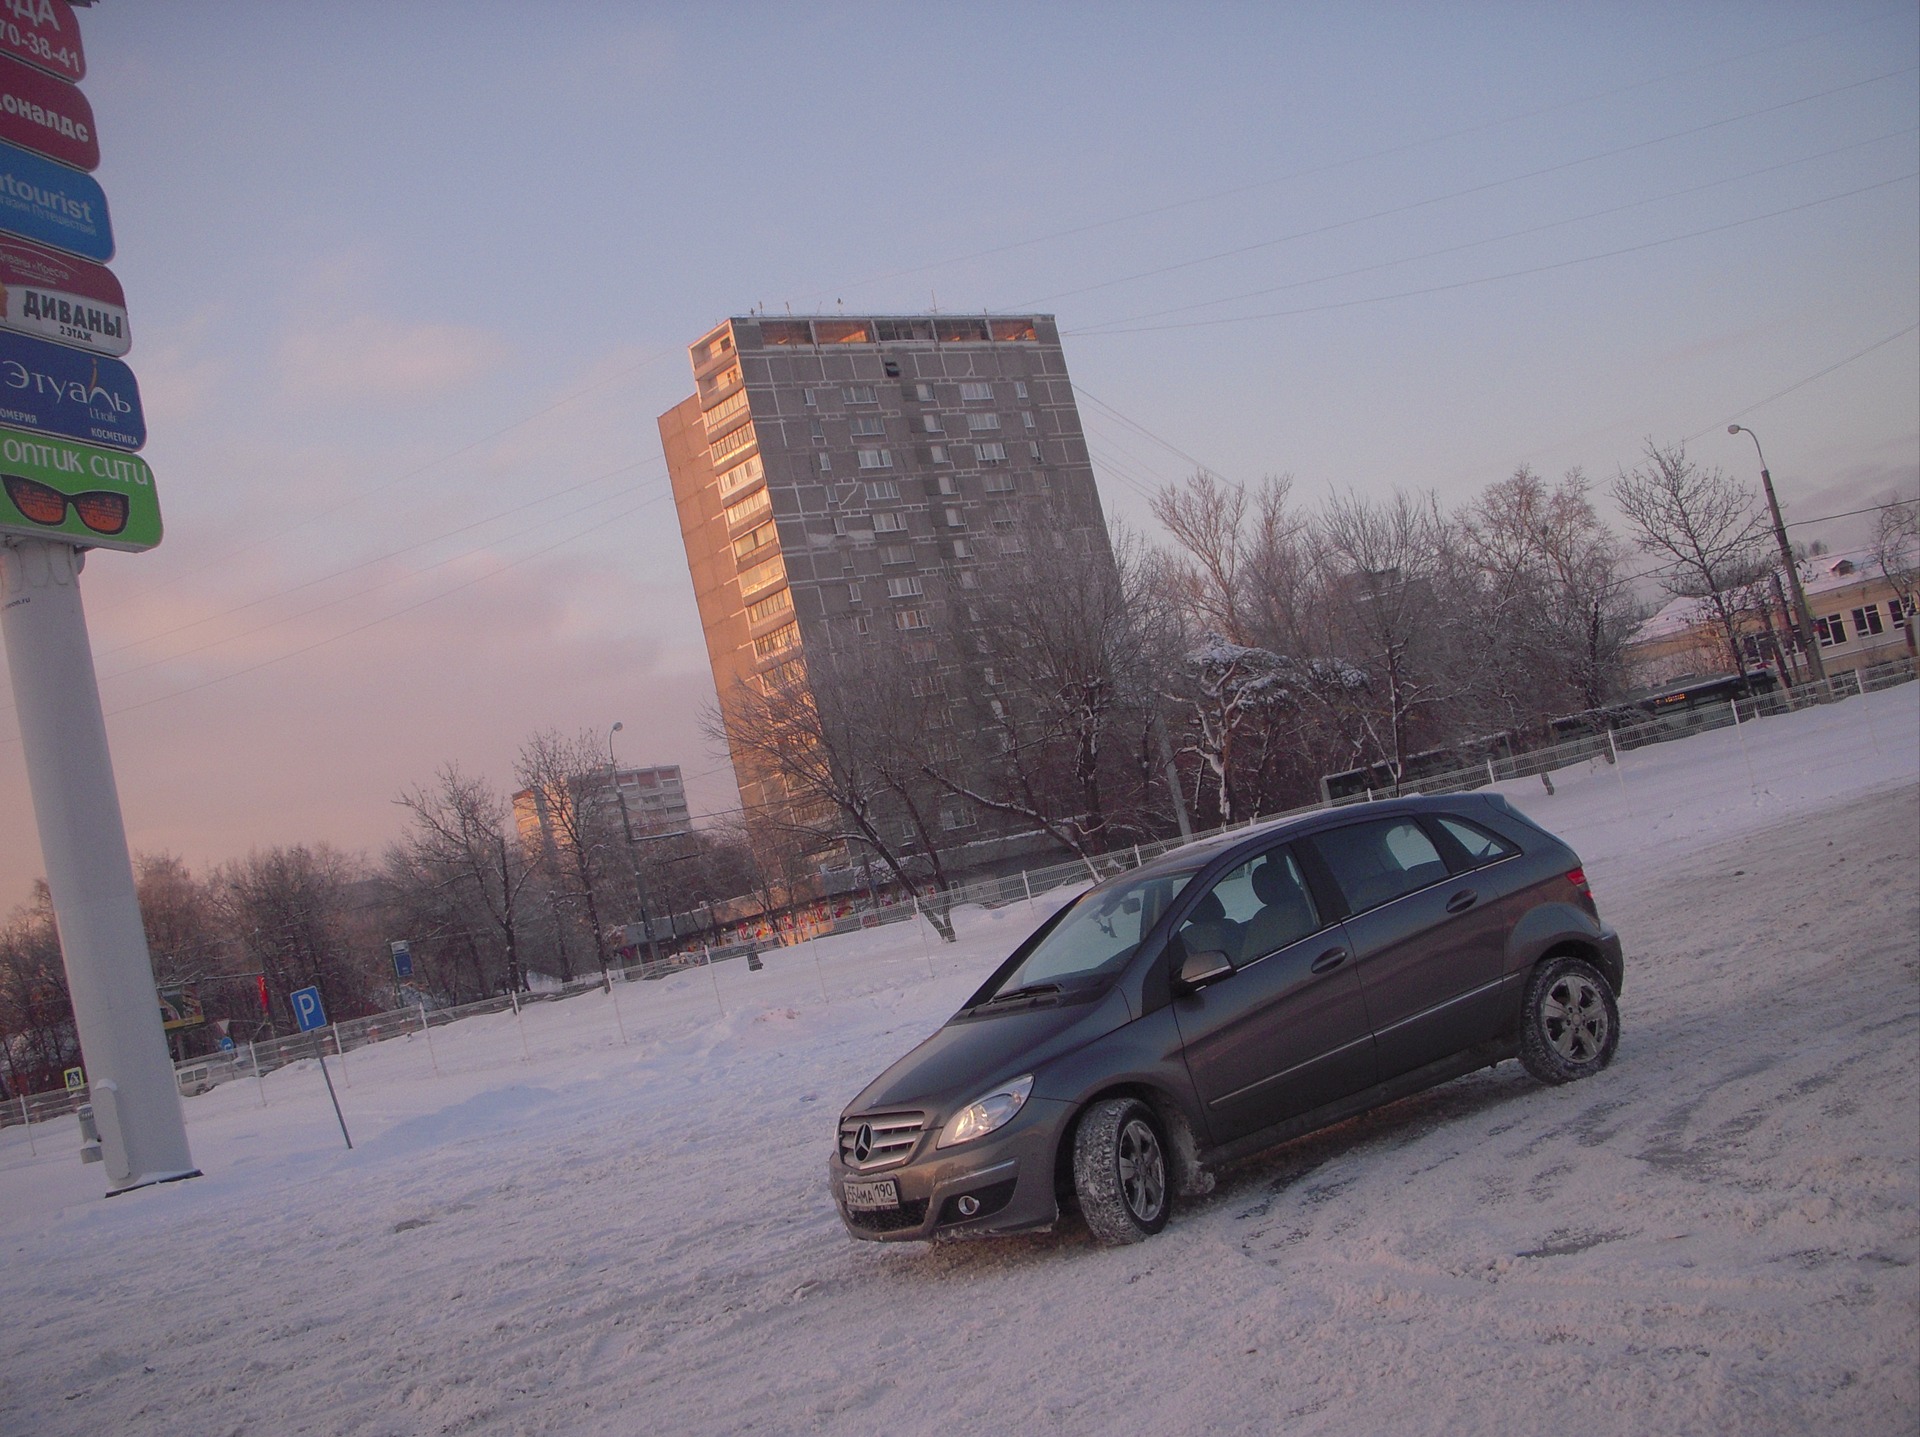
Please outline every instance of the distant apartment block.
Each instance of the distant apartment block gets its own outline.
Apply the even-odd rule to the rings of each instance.
[[[1112,560],[1086,443],[1055,322],[1045,315],[742,317],[726,320],[690,347],[696,392],[658,421],[722,713],[729,693],[774,671],[790,684],[820,655],[849,651],[878,633],[900,640],[929,666],[928,688],[980,694],[992,675],[967,671],[966,643],[939,643],[978,621],[968,600],[1019,569],[1040,570],[1061,550]],[[781,795],[736,743],[733,757],[744,806],[780,801]],[[957,809],[943,819],[955,827],[975,821]]]
[[[576,795],[551,795],[537,788],[522,789],[512,796],[516,829],[524,843],[542,848],[565,845],[569,824],[556,821],[555,806],[573,801],[595,810],[593,821],[597,828],[603,820],[618,831],[622,799],[635,838],[692,832],[692,824],[679,765],[658,765],[617,769],[617,782],[611,774],[601,774],[582,786]]]

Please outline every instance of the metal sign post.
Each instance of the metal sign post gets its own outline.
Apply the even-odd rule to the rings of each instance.
[[[347,1148],[351,1150],[353,1146],[342,1114],[320,1042],[319,1031],[329,1025],[318,987],[310,986],[289,993],[289,1001],[299,1030],[311,1035],[313,1042],[313,1052],[320,1066]]]
[[[84,555],[68,542],[14,538],[0,541],[0,612],[34,809],[103,1150],[110,1193],[198,1174],[189,1153],[177,1083],[163,1035],[78,584]]]

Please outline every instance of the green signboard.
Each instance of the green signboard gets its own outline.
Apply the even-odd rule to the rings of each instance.
[[[63,439],[0,428],[0,534],[64,540],[82,546],[141,552],[157,546],[162,536],[162,525],[151,468],[137,455]]]

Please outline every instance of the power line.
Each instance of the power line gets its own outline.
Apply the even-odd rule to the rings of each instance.
[[[1920,65],[1903,68],[1672,133],[1427,198],[1236,247],[1044,296],[1019,308],[1032,307],[1263,250],[1304,238],[1326,234],[1383,218],[1414,212],[1420,209],[1696,135],[1892,79],[1914,74]]]
[[[1920,322],[1915,322],[1796,382],[1777,392],[1734,413],[1730,418],[1737,420],[1889,344],[1920,329]],[[1717,424],[1687,437],[1681,442],[1692,442],[1723,426]]]
[[[1384,294],[1273,311],[1129,328],[1062,332],[1071,336],[1101,337],[1216,327],[1353,308],[1455,291],[1579,266],[1721,233],[1822,206],[1920,178],[1920,170],[1847,191],[1749,217],[1594,254],[1468,279]]]
[[[1309,177],[1396,156],[1661,85],[1704,71],[1728,66],[1815,41],[1908,11],[1898,4],[1861,18],[1773,44],[1664,72],[1647,79],[1473,124],[1450,132],[1426,136],[1359,155],[1313,165],[1171,202],[992,246],[925,264],[897,269],[814,292],[817,301],[828,293],[841,294],[877,283],[933,271],[1177,211]]]
[[[1642,208],[1804,164],[1808,164],[1886,140],[1914,135],[1920,127],[1910,127],[1811,155],[1766,166],[1623,204],[1415,254],[1216,298],[1094,323],[1066,332],[1078,336],[1127,331],[1113,328],[1230,303],[1236,303],[1444,256]]]

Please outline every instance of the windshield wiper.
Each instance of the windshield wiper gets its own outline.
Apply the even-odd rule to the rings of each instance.
[[[977,1009],[1007,1002],[1057,995],[1062,991],[1061,985],[1054,983],[1040,983],[1015,988],[998,993],[976,1006]]]

